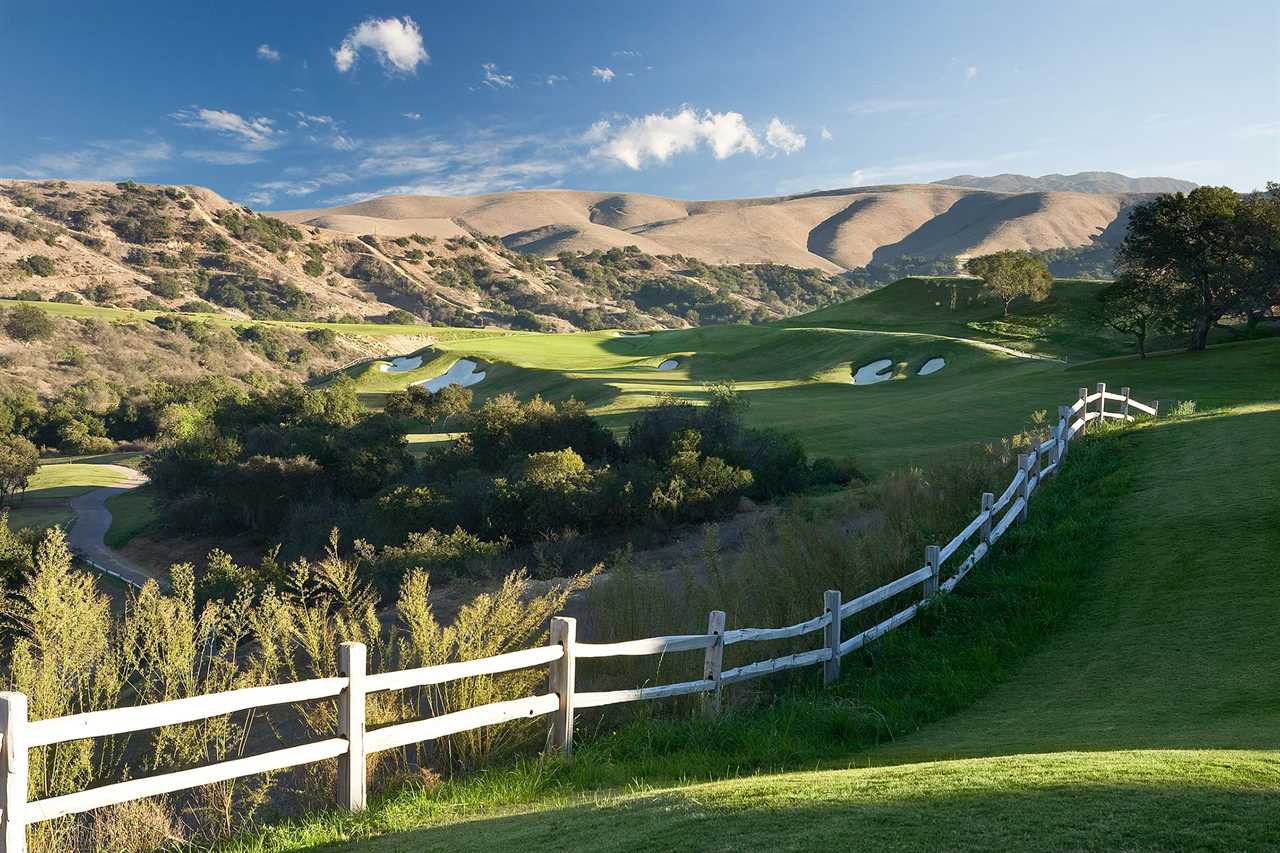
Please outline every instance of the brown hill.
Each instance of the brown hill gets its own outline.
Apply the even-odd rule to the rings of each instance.
[[[456,233],[455,229],[499,236],[507,247],[548,257],[562,251],[606,250],[633,244],[651,255],[683,255],[718,264],[776,263],[834,273],[906,256],[964,256],[1006,249],[1046,250],[1086,246],[1109,229],[1141,195],[1110,192],[1004,192],[944,185],[904,185],[856,188],[780,197],[714,201],[684,201],[640,194],[539,190],[461,197],[391,196],[331,209],[292,211],[276,214],[286,221],[357,233]]]

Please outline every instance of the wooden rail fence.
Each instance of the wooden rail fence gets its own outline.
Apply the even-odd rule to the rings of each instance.
[[[476,660],[374,674],[366,674],[366,648],[360,643],[344,643],[339,649],[338,676],[240,690],[29,722],[27,696],[13,691],[0,694],[0,853],[23,853],[27,825],[120,803],[333,758],[339,761],[337,804],[347,810],[366,808],[366,757],[378,752],[517,719],[550,716],[549,747],[572,753],[575,710],[690,694],[702,694],[705,714],[718,714],[724,686],[796,668],[822,664],[826,685],[839,678],[841,658],[911,620],[932,596],[953,589],[1014,523],[1025,519],[1034,490],[1062,466],[1072,439],[1106,417],[1133,421],[1137,412],[1157,417],[1158,407],[1133,400],[1127,387],[1115,395],[1100,383],[1092,395],[1082,388],[1074,405],[1060,407],[1050,436],[1019,456],[1017,473],[1001,494],[983,493],[978,514],[947,544],[927,546],[924,566],[846,602],[837,589],[825,592],[820,616],[786,627],[725,629],[726,613],[712,610],[705,634],[667,636],[612,643],[578,642],[574,618],[552,618],[549,645]],[[74,740],[117,735],[200,720],[251,709],[334,698],[339,705],[336,737],[214,764],[124,781],[28,803],[28,753],[31,749]],[[371,730],[365,728],[365,697],[371,693],[429,685],[548,665],[547,692]],[[578,692],[575,686],[577,660],[692,652],[704,652],[703,678],[693,681],[612,691]],[[819,632],[823,635],[821,647],[727,669],[721,668],[726,645],[791,639]],[[921,598],[883,621],[845,639],[841,633],[844,620],[918,586]],[[976,536],[978,542],[947,579],[942,579],[944,566]]]

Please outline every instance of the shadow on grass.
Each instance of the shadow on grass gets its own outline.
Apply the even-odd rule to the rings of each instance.
[[[1076,753],[1040,759],[929,765],[915,772],[902,769],[799,774],[657,792],[523,814],[462,822],[340,844],[306,848],[317,853],[356,849],[364,853],[439,850],[598,850],[796,850],[825,849],[892,850],[1214,850],[1269,849],[1280,842],[1275,816],[1280,805],[1280,758],[1275,754],[1224,754],[1116,753],[1115,780],[1108,779],[1111,765]]]

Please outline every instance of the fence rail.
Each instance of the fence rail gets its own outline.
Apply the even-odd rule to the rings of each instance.
[[[1128,387],[1115,395],[1100,383],[1092,395],[1082,387],[1074,404],[1060,407],[1049,436],[1019,456],[1017,472],[999,497],[984,492],[978,514],[944,546],[928,545],[924,566],[844,603],[838,590],[826,591],[821,615],[787,627],[725,629],[725,612],[712,611],[705,634],[665,636],[611,643],[577,643],[575,620],[563,616],[551,619],[550,644],[477,660],[365,675],[365,646],[348,642],[339,648],[338,676],[239,690],[29,722],[25,694],[0,692],[0,853],[22,853],[27,825],[114,804],[334,758],[339,758],[339,806],[353,811],[365,808],[366,758],[370,754],[517,719],[551,716],[549,743],[553,749],[572,752],[574,709],[703,693],[705,713],[718,713],[722,687],[792,669],[822,664],[827,685],[839,677],[841,658],[910,621],[934,594],[953,589],[1015,522],[1026,519],[1033,492],[1062,465],[1072,440],[1092,425],[1109,418],[1135,420],[1135,412],[1157,417],[1159,404],[1147,405],[1131,398]],[[79,739],[102,737],[185,723],[256,708],[330,699],[338,700],[338,734],[333,738],[209,765],[126,781],[28,803],[28,753],[31,749]],[[487,704],[434,717],[365,730],[365,706],[368,693],[419,687],[547,665],[549,690],[543,694]],[[656,655],[703,650],[705,677],[692,681],[611,691],[577,692],[575,687],[577,659]],[[740,643],[792,639],[822,632],[821,647],[722,670],[724,647]],[[920,597],[894,614],[848,638],[841,639],[843,620],[896,597],[919,586]],[[949,578],[942,580],[943,566],[977,536],[978,542]],[[1121,404],[1117,410],[1107,410],[1107,401]]]

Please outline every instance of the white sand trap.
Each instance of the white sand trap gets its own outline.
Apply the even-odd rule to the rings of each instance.
[[[443,374],[433,378],[412,383],[413,385],[425,387],[429,392],[434,393],[449,385],[460,385],[467,388],[485,379],[486,373],[476,371],[476,363],[468,359],[459,359]]]
[[[381,372],[388,373],[399,373],[412,371],[422,366],[423,360],[422,356],[414,356],[412,357],[398,357],[393,359],[389,362],[380,362],[378,368]]]
[[[667,371],[675,369],[679,366],[679,362],[673,359],[669,359],[662,362],[657,369],[661,371]]]
[[[922,366],[918,372],[918,376],[925,376],[930,375],[939,371],[945,366],[945,359],[941,357],[935,357],[930,359]]]
[[[627,333],[619,335],[619,337],[626,338],[646,338],[650,337],[650,333]]]
[[[853,385],[864,385],[873,384],[890,379],[892,375],[891,369],[893,364],[892,359],[886,358],[870,363],[859,368],[855,373],[853,379]]]

